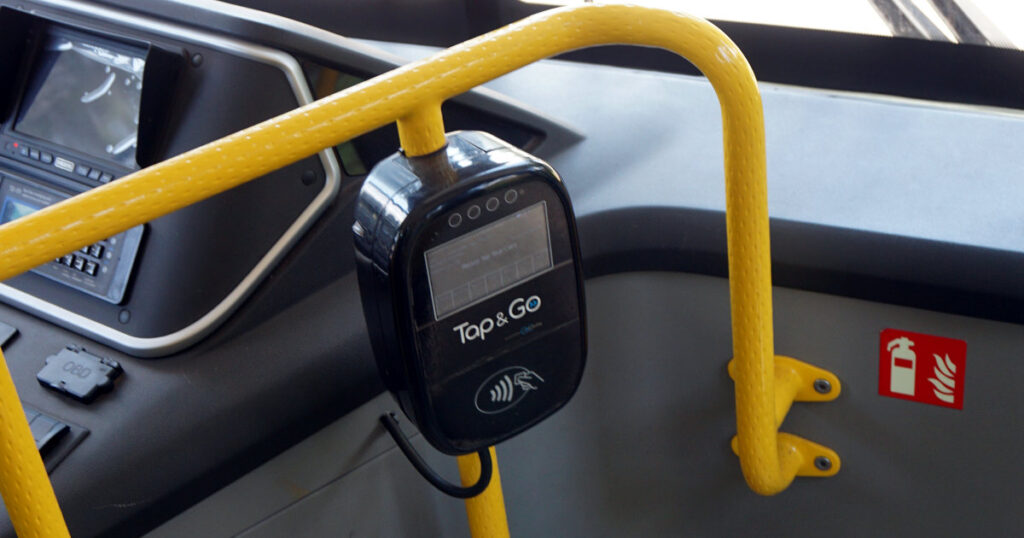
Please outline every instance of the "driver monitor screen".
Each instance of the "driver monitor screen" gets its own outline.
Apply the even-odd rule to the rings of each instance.
[[[9,197],[4,200],[0,213],[0,224],[4,224],[32,213],[41,208],[26,203],[11,197]]]
[[[145,57],[145,51],[118,45],[106,44],[99,39],[71,32],[51,31],[47,37],[33,67],[14,130],[102,159],[112,161],[129,168],[137,168],[135,157]]]
[[[488,225],[426,251],[425,257],[435,316],[438,320],[467,306],[480,302],[516,284],[552,268],[552,258],[545,202],[540,202]]]

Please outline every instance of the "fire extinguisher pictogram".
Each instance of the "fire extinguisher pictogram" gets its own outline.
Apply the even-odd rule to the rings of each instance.
[[[963,403],[966,351],[966,341],[885,328],[880,337],[879,395],[916,401],[933,405],[962,409]]]
[[[886,345],[890,355],[890,392],[914,396],[916,385],[915,381],[916,367],[916,355],[912,348],[915,342],[904,336],[889,341]]]

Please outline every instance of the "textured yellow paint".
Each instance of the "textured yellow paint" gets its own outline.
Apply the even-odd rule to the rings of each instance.
[[[440,103],[431,103],[418,109],[408,116],[398,119],[397,124],[401,146],[406,155],[412,157],[426,155],[443,148],[446,143]]]
[[[489,486],[480,494],[465,501],[471,535],[475,538],[508,538],[509,534],[496,452],[494,447],[489,448],[492,461],[492,476]],[[480,473],[479,457],[475,453],[457,457],[462,484],[465,488],[476,483]]]
[[[776,355],[775,360],[774,390],[775,394],[775,428],[781,426],[793,402],[824,402],[836,399],[841,392],[841,384],[837,376],[828,371],[787,356]],[[785,468],[780,471],[783,478],[793,472],[796,476],[828,477],[837,473],[841,465],[841,460],[835,452],[828,448],[787,433],[778,433],[778,449]],[[831,390],[823,395],[815,390],[814,384],[817,379],[823,379],[830,384]],[[831,463],[831,468],[826,470],[819,469],[813,464],[816,457],[827,457]],[[738,362],[734,359],[728,363],[729,375],[735,379]],[[733,450],[738,453],[738,441],[735,436],[732,441]]]
[[[752,71],[737,47],[719,30],[701,18],[649,8],[611,5],[591,5],[547,11],[477,38],[262,123],[0,227],[0,281],[62,255],[211,196],[398,119],[411,127],[423,122],[429,129],[433,106],[496,77],[543,58],[570,50],[605,44],[631,44],[659,47],[684,55],[706,75],[719,96],[723,122],[731,303],[733,320],[738,441],[738,451],[746,480],[757,493],[770,494],[786,488],[798,467],[790,450],[783,450],[776,431],[769,244],[765,176],[765,146],[761,102]],[[50,489],[41,462],[26,461],[8,472],[22,475],[28,488]],[[404,138],[416,155],[439,143],[436,131],[422,136],[405,132]],[[14,498],[7,505],[13,516],[24,512],[29,521],[60,517],[51,512],[35,512]],[[21,412],[11,384],[9,397],[4,402],[8,419]],[[23,445],[25,428],[7,428],[17,438],[2,446]],[[6,467],[18,464],[16,448],[5,451]]]
[[[16,533],[20,538],[56,538],[69,536],[65,523],[40,455],[36,447],[20,401],[3,356],[0,351],[0,455],[2,459],[0,466],[0,490]]]
[[[778,451],[788,455],[784,460],[789,467],[783,470],[787,473],[792,473],[796,476],[811,477],[829,477],[835,475],[841,469],[841,461],[837,453],[827,447],[812,442],[797,436],[780,432],[778,436]],[[832,466],[826,469],[820,469],[814,464],[817,457],[826,457]],[[738,454],[738,438],[734,436],[731,441],[731,445],[733,452]]]

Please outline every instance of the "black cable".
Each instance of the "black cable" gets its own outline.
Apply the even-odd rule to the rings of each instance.
[[[447,495],[462,499],[474,497],[483,492],[489,484],[492,473],[492,463],[489,451],[486,447],[477,452],[480,462],[480,477],[475,485],[468,487],[457,486],[449,482],[432,470],[412,446],[401,430],[393,412],[380,416],[380,421],[386,428],[397,445],[417,471],[430,483],[436,488]]]

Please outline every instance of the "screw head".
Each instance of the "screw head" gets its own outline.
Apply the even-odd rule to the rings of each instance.
[[[814,459],[814,464],[817,469],[821,471],[829,471],[832,467],[832,463],[829,457],[823,456],[819,456]]]
[[[826,394],[830,393],[832,389],[832,384],[826,379],[820,378],[813,381],[813,386],[816,391],[821,394]]]

